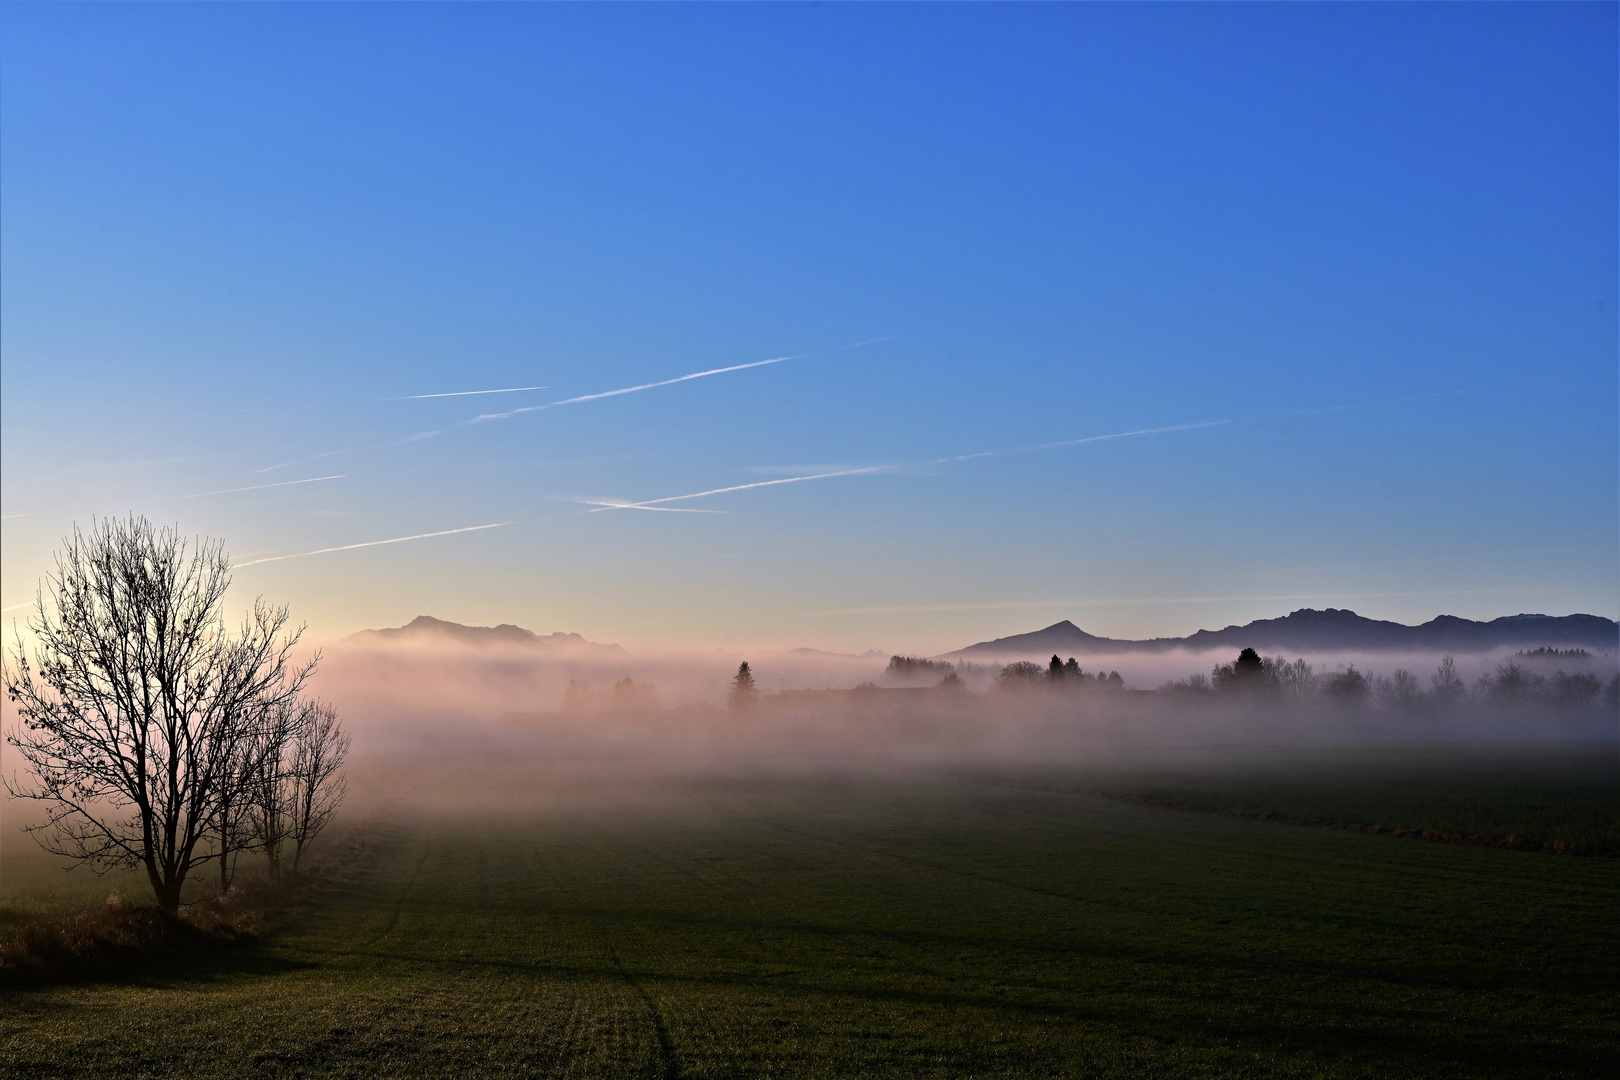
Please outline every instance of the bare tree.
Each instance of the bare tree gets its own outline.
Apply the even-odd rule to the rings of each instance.
[[[1398,711],[1410,711],[1420,699],[1421,691],[1418,679],[1411,671],[1398,667],[1389,678],[1374,678],[1375,695],[1383,708]]]
[[[1436,671],[1430,678],[1435,700],[1441,708],[1447,708],[1462,701],[1466,693],[1465,684],[1458,674],[1454,658],[1446,654],[1440,661]]]
[[[305,705],[301,713],[302,720],[291,745],[290,784],[286,838],[294,843],[292,870],[296,874],[302,857],[319,834],[329,823],[346,795],[347,788],[342,766],[350,748],[350,738],[342,729],[335,709],[319,701]]]
[[[1281,655],[1266,659],[1265,664],[1273,684],[1280,690],[1285,701],[1296,706],[1308,705],[1318,681],[1311,665],[1301,657],[1290,663]]]
[[[259,600],[236,635],[226,628],[221,605],[230,580],[228,560],[217,541],[199,541],[194,550],[171,529],[158,530],[143,518],[101,523],[67,541],[27,624],[38,642],[31,657],[19,636],[2,669],[7,695],[16,705],[22,725],[7,735],[34,775],[21,783],[5,782],[12,795],[46,804],[46,821],[32,829],[46,850],[102,868],[143,866],[161,907],[173,910],[192,871],[212,859],[228,860],[236,849],[229,830],[261,751],[268,704],[296,697],[317,660],[298,666],[290,656],[302,629],[288,629],[288,611]]]
[[[997,679],[997,688],[1014,690],[1023,689],[1040,684],[1047,676],[1047,669],[1031,661],[1020,661],[1004,666]]]
[[[214,841],[217,851],[220,894],[229,891],[236,872],[238,854],[252,835],[247,803],[252,794],[245,785],[232,783],[221,787],[214,830]],[[250,747],[244,746],[232,771],[238,776],[247,771]]]
[[[291,750],[309,721],[310,706],[296,700],[278,699],[268,704],[261,734],[251,756],[252,769],[244,786],[243,847],[251,846],[265,854],[271,880],[280,880],[282,849],[290,828],[293,793]]]

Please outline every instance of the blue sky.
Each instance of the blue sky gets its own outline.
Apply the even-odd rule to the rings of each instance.
[[[1415,622],[1437,614],[1620,613],[1620,373],[1617,357],[1616,5],[6,6],[0,9],[0,338],[4,607],[26,601],[72,523],[135,512],[224,540],[240,562],[237,592],[288,601],[319,638],[426,614],[620,640],[939,650],[1068,618],[1097,634],[1178,634],[1314,605]],[[845,470],[872,470],[662,504],[714,514],[601,509],[577,500],[639,501]],[[785,356],[786,361],[479,422],[473,418]],[[497,528],[291,558],[284,556],[490,524]],[[534,386],[544,390],[429,399],[417,395]]]

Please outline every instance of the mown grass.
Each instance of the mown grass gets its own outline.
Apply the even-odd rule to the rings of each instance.
[[[1047,792],[892,776],[863,780],[767,779],[691,784],[660,806],[633,810],[551,808],[526,814],[402,817],[378,833],[366,858],[328,880],[325,894],[260,947],[187,958],[109,981],[7,992],[0,1013],[0,1075],[127,1076],[1235,1076],[1607,1076],[1619,1054],[1620,862],[1437,844],[1136,806]]]

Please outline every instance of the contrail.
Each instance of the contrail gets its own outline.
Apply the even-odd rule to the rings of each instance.
[[[256,490],[260,490],[284,486],[291,486],[341,478],[347,474],[334,474],[334,475],[291,481],[220,490],[172,497],[170,501],[174,501],[207,496]]]
[[[519,408],[506,412],[480,415],[460,422],[452,428],[423,432],[380,445],[392,447],[439,436],[469,425],[510,418],[520,414],[629,394],[715,375],[775,364],[813,354],[796,354],[697,372],[665,380],[565,399],[540,405]],[[409,400],[516,392],[549,388],[531,387],[416,395],[405,398],[379,399],[384,400]],[[255,470],[258,474],[349,451],[341,450],[327,452],[311,458],[299,459]],[[855,345],[867,344],[871,342],[860,342]]]
[[[350,452],[348,449],[333,451],[327,451],[302,459],[295,459],[275,465],[254,470],[255,474],[259,474],[277,470],[306,462],[319,460],[326,457],[335,456]]]
[[[436,393],[412,395],[382,400],[416,400],[438,398],[533,391],[537,390],[550,389],[549,385],[471,391]]]
[[[33,601],[10,605],[0,609],[0,613],[4,613],[14,611],[22,608],[31,606]]]
[[[1222,419],[1188,424],[1166,426],[1093,436],[1070,440],[980,452],[931,460],[919,464],[947,464],[1009,454],[1067,447],[1106,441],[1164,433],[1205,428],[1230,424],[1232,420]]]
[[[496,528],[513,524],[513,522],[505,522],[453,529],[375,541],[332,547],[296,554],[258,559],[234,564],[232,569],[272,562],[306,557],[326,553],[344,551],[422,539]]]
[[[763,481],[712,489],[696,493],[632,502],[598,504],[590,513],[614,509],[659,509],[658,504],[681,501],[730,492],[844,476],[873,473],[896,467],[881,465],[816,474]]]
[[[1216,420],[1180,425],[1173,425],[1086,437],[1078,439],[974,453],[908,463],[900,463],[841,470],[724,487],[690,494],[655,499],[617,503],[602,502],[596,504],[591,513],[614,509],[633,509],[654,508],[659,504],[763,487],[845,476],[868,474],[919,465],[940,465],[1016,453],[1073,446],[1104,441],[1224,425],[1233,422],[1229,420]]]
[[[503,419],[520,414],[633,393],[715,375],[780,363],[789,360],[801,358],[807,354],[798,354],[693,373],[670,379],[603,392],[579,396],[545,404],[520,408],[504,413],[482,415],[474,418],[473,422]]]
[[[725,513],[725,511],[693,508],[681,508],[641,504],[616,500],[575,499],[574,502],[602,509],[629,509],[668,512],[701,513]]]

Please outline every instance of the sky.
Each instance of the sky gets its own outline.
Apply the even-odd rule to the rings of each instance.
[[[636,644],[758,645],[938,652],[1064,620],[1109,637],[1173,636],[1313,606],[1405,621],[1527,613],[1620,615],[1620,161],[1617,5],[6,5],[0,8],[0,587],[8,636],[72,528],[130,513],[223,541],[236,563],[232,603],[286,602],[316,641],[430,615]]]

